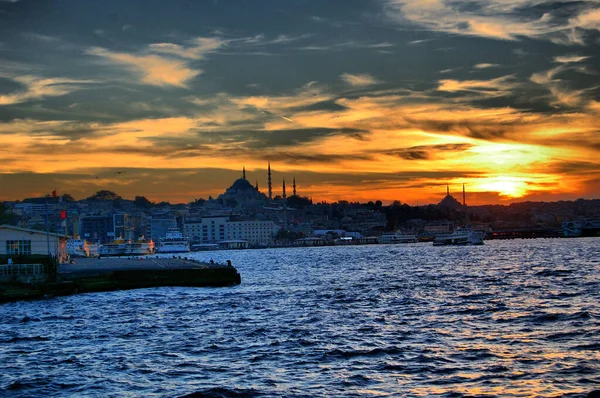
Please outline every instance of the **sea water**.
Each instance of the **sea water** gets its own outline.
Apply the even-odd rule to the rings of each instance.
[[[430,243],[202,252],[188,255],[197,259],[223,262],[230,258],[242,276],[242,285],[224,288],[158,288],[87,294],[0,305],[0,396],[87,396],[312,397],[493,396],[530,397],[580,396],[600,387],[600,242],[599,238],[487,241],[484,246],[435,247]]]

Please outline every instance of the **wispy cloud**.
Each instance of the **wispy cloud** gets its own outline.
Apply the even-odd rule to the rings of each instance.
[[[591,57],[587,56],[571,55],[566,55],[564,56],[558,56],[554,57],[554,61],[558,63],[576,63],[581,62]]]
[[[474,66],[474,68],[479,69],[485,69],[494,67],[498,66],[498,64],[484,63],[479,63]]]
[[[189,61],[202,59],[208,54],[226,45],[226,41],[216,38],[199,37],[190,41],[188,45],[182,45],[171,43],[154,43],[149,45],[140,53],[115,52],[101,47],[94,47],[87,49],[86,53],[106,59],[113,63],[123,65],[138,75],[141,83],[159,86],[169,86],[186,87],[190,80],[202,73],[202,69],[195,69],[189,65]]]
[[[517,40],[522,37],[549,40],[565,44],[581,44],[583,40],[582,30],[600,30],[600,11],[596,0],[584,0],[577,2],[570,2],[557,3],[551,0],[476,0],[467,3],[451,0],[426,0],[422,1],[402,0],[382,0],[388,14],[393,20],[415,23],[431,30],[464,35],[469,35],[504,40]]]
[[[466,91],[491,96],[501,96],[509,94],[516,85],[512,75],[508,75],[489,80],[464,80],[444,79],[439,81],[438,91],[453,92]]]
[[[202,71],[191,69],[185,62],[159,56],[155,55],[142,55],[114,52],[98,47],[93,47],[87,50],[87,54],[102,57],[116,64],[124,65],[138,75],[141,83],[159,86],[171,86],[186,87],[189,80],[202,73]]]
[[[147,47],[150,52],[174,55],[182,58],[198,60],[204,58],[205,55],[226,45],[226,42],[218,38],[209,38],[199,37],[191,41],[191,45],[187,46],[171,43],[159,43],[151,44]]]
[[[355,87],[361,87],[368,86],[380,83],[378,80],[369,74],[353,74],[345,73],[341,75],[341,79],[348,84]]]
[[[308,38],[312,36],[311,34],[305,34],[297,36],[290,36],[282,34],[283,35],[279,35],[274,39],[267,43],[272,44],[278,44],[294,42]]]
[[[369,43],[365,42],[353,41],[345,41],[345,42],[326,44],[306,45],[308,46],[299,47],[298,49],[306,51],[341,51],[355,49],[379,49],[379,50],[392,47],[394,46],[394,44],[387,42]]]
[[[60,41],[57,37],[39,34],[38,33],[28,32],[30,33],[25,33],[24,36],[29,39],[38,41],[46,43],[52,43]]]
[[[7,105],[21,103],[46,97],[61,96],[83,88],[88,84],[97,83],[93,80],[80,80],[64,78],[45,78],[27,75],[14,77],[13,80],[23,85],[25,89],[16,93],[0,95],[0,105]]]
[[[587,106],[588,98],[588,93],[597,89],[597,87],[589,87],[585,89],[573,89],[569,87],[569,83],[558,78],[557,75],[569,71],[587,72],[586,70],[575,66],[570,66],[570,63],[575,63],[580,61],[575,58],[564,58],[556,57],[555,61],[561,63],[561,65],[546,71],[535,73],[529,78],[532,82],[545,87],[549,90],[552,99],[549,103],[554,106],[581,107]]]

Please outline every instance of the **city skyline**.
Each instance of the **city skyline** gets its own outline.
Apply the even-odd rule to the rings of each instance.
[[[440,0],[418,2],[393,0],[311,2],[262,0],[251,4],[220,0],[202,2],[64,1],[0,0],[0,132],[4,144],[0,152],[0,201],[45,195],[56,189],[80,200],[106,188],[126,198],[143,195],[152,201],[187,202],[220,194],[246,170],[248,180],[266,190],[268,161],[273,171],[273,196],[281,194],[281,180],[298,181],[298,194],[319,201],[395,201],[417,205],[439,202],[450,185],[450,193],[459,198],[465,183],[468,205],[600,198],[600,86],[596,83],[600,67],[600,10],[598,1],[561,2],[521,0],[460,2]]]

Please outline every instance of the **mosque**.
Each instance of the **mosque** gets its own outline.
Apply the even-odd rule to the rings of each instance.
[[[248,208],[263,206],[273,200],[272,180],[270,163],[269,161],[268,168],[268,195],[267,195],[259,190],[258,181],[254,186],[247,180],[246,175],[245,166],[242,171],[242,177],[238,179],[222,194],[218,196],[217,200],[222,200],[223,203],[231,207]],[[282,185],[282,193],[281,197],[285,199],[287,197],[286,192],[285,178]],[[296,182],[294,176],[293,183],[293,195],[296,195]]]
[[[439,202],[438,207],[449,209],[453,209],[455,210],[460,208],[466,206],[465,189],[464,183],[463,186],[463,193],[462,191],[463,198],[463,202],[462,204],[450,194],[449,187],[447,184],[447,195]]]

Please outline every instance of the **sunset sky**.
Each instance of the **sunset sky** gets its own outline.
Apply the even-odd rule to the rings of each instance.
[[[502,203],[600,198],[600,0],[561,1],[525,0],[301,0],[111,1],[103,0],[0,0],[0,201],[43,195],[55,189],[81,199],[106,188],[128,199],[140,194],[153,201],[187,202],[221,194],[246,168],[248,180],[266,193],[268,161],[273,169],[274,194],[280,194],[282,180],[296,178],[299,194],[320,201],[398,201],[414,205],[440,202],[448,185],[458,198],[465,183],[468,204]]]

